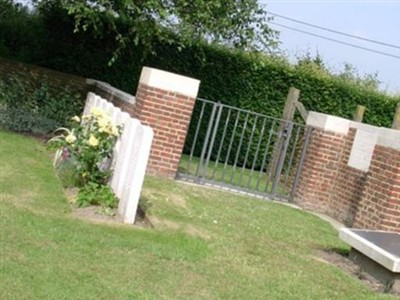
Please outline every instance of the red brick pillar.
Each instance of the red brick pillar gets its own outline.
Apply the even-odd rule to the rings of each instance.
[[[363,194],[355,218],[354,227],[369,229],[373,229],[400,232],[400,131],[386,129],[382,129],[374,150]]]
[[[194,79],[171,73],[151,68],[144,67],[142,71],[136,95],[135,109],[132,115],[140,120],[143,124],[148,125],[154,130],[154,137],[147,169],[147,173],[150,174],[172,178],[176,175],[193,109],[199,86],[200,81]]]
[[[350,121],[340,118],[314,112],[310,112],[307,122],[307,124],[315,128],[310,141],[302,170],[300,175],[300,179],[295,197],[295,202],[305,208],[320,212],[331,214],[331,205],[337,178],[339,174],[340,167],[340,163],[345,152],[345,148]]]

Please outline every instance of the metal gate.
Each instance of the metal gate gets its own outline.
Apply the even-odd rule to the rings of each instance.
[[[288,201],[292,200],[296,189],[305,153],[312,129],[304,125],[271,117],[257,113],[202,99],[197,99],[178,171],[177,178],[194,182],[270,198],[275,198]]]

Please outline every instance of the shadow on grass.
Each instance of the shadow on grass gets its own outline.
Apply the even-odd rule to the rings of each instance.
[[[139,204],[138,204],[136,217],[135,221],[135,225],[136,225],[147,228],[152,228],[154,227],[147,216],[147,212],[151,207],[152,205],[150,200],[145,196],[141,195],[139,200]]]

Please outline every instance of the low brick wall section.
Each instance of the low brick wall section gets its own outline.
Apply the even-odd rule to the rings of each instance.
[[[149,160],[148,169],[149,174],[166,176],[171,178],[175,177],[177,171],[183,148],[195,101],[194,98],[173,92],[151,87],[145,84],[139,84],[136,96],[136,110],[134,112],[143,124],[151,126],[154,131],[154,138]]]
[[[347,136],[344,137],[343,149],[341,149],[341,158],[339,162],[338,176],[336,178],[329,208],[329,214],[336,219],[341,221],[345,224],[351,226],[353,223],[364,189],[367,176],[367,172],[359,170],[348,165],[350,154],[356,132],[355,128],[351,128]]]
[[[400,151],[386,147],[376,145],[364,191],[355,216],[354,226],[360,228],[386,230],[400,232]]]
[[[338,175],[341,160],[343,155],[343,151],[346,140],[343,135],[335,133],[325,132],[319,129],[315,129],[310,140],[303,166],[296,194],[296,202],[305,208],[315,211],[325,213],[330,213],[331,199]]]
[[[298,187],[295,196],[295,202],[306,209],[324,213],[342,222],[350,227],[400,232],[400,133],[394,130],[376,128],[366,125],[358,125],[348,120],[317,114],[314,119],[315,123],[322,122],[319,128],[314,129],[301,172]],[[351,166],[349,162],[356,139],[357,130],[364,130],[362,134],[370,135],[372,142],[365,139],[357,146],[363,150],[356,154],[356,167]],[[367,147],[371,149],[370,162],[368,155]],[[340,126],[336,133],[335,126]],[[369,161],[369,166],[365,164]]]

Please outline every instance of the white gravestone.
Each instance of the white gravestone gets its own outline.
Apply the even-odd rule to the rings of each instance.
[[[83,114],[88,115],[94,106],[103,110],[109,115],[115,124],[122,126],[122,133],[114,148],[113,167],[113,173],[109,184],[119,199],[118,210],[125,223],[133,224],[135,220],[141,190],[150,153],[151,145],[153,137],[153,131],[150,127],[142,125],[139,120],[131,118],[127,113],[114,106],[109,102],[92,93],[88,93],[87,99]]]
[[[123,181],[122,193],[118,208],[119,213],[123,216],[125,223],[134,223],[141,190],[143,184],[147,163],[149,157],[152,139],[153,139],[153,132],[150,127],[141,125],[137,127],[136,133],[136,137],[133,142],[133,149],[125,159],[125,162],[129,167],[128,171]]]

